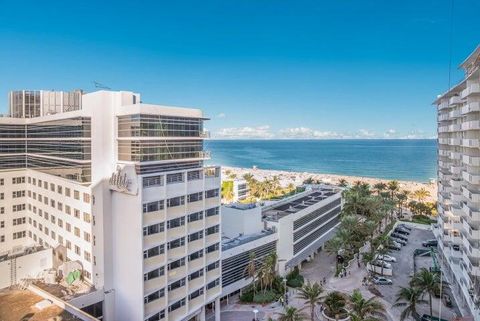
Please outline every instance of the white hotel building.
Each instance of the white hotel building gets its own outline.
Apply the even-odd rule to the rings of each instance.
[[[438,228],[434,230],[439,243],[439,248],[446,267],[446,275],[452,285],[457,297],[461,298],[460,305],[468,308],[476,321],[480,320],[480,185],[480,46],[460,65],[465,72],[465,79],[445,93],[439,96],[435,102],[438,108],[438,195],[439,207]]]
[[[220,168],[203,166],[209,154],[202,149],[205,136],[203,128],[204,119],[201,110],[142,104],[139,94],[128,92],[98,91],[93,93],[40,91],[16,91],[9,94],[10,117],[0,117],[0,256],[5,260],[29,246],[40,245],[57,250],[64,249],[66,256],[61,259],[80,262],[83,270],[83,278],[95,288],[93,294],[85,297],[80,307],[103,301],[103,321],[161,320],[204,320],[206,307],[216,306],[215,320],[219,321],[219,298],[221,293],[220,228]],[[19,283],[13,274],[0,276],[12,284]]]

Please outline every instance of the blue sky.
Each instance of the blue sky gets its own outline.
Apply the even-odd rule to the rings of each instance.
[[[94,90],[93,81],[101,82],[116,90],[132,90],[141,93],[144,102],[202,108],[211,119],[206,125],[214,137],[231,138],[249,138],[432,137],[436,133],[435,110],[431,105],[436,96],[448,88],[448,75],[450,20],[450,0],[359,1],[353,0],[323,1],[224,0],[220,1],[115,1],[37,2],[0,0],[0,98],[0,112],[6,112],[8,90],[16,89],[75,89]],[[453,81],[459,81],[463,75],[456,67],[480,42],[478,20],[480,1],[476,0],[456,1],[454,13]]]

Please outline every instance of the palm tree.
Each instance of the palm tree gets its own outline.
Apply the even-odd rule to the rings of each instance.
[[[408,200],[409,192],[405,190],[402,190],[397,196],[397,200],[399,211],[400,217],[403,213],[403,207],[407,200]]]
[[[348,186],[348,182],[344,179],[340,179],[338,182],[338,184],[340,187],[344,187],[344,188]]]
[[[243,176],[243,180],[244,179],[248,182],[250,182],[253,178],[253,174],[249,173],[245,173]]]
[[[270,290],[272,286],[276,276],[276,268],[278,256],[277,256],[276,252],[271,252],[265,259],[259,271],[258,275],[263,291],[266,291],[268,287]]]
[[[399,307],[405,307],[400,316],[400,321],[404,321],[407,318],[411,316],[415,319],[418,315],[416,310],[417,304],[422,304],[428,302],[421,298],[422,294],[422,289],[415,287],[401,287],[400,291],[396,294],[396,303],[392,306]]]
[[[418,287],[421,290],[422,294],[428,294],[429,296],[430,315],[434,316],[433,315],[432,301],[432,297],[435,293],[439,293],[443,286],[440,274],[435,272],[431,272],[425,268],[422,268],[419,272],[415,273],[411,281],[411,285]]]
[[[306,318],[305,314],[301,312],[302,311],[294,307],[289,306],[285,308],[283,313],[279,313],[278,321],[302,321]]]
[[[420,202],[424,201],[426,198],[430,197],[430,192],[424,188],[423,187],[418,190],[414,191],[413,196]]]
[[[345,307],[346,305],[346,300],[345,296],[341,293],[337,291],[333,291],[328,294],[324,299],[323,304],[325,305],[326,311],[325,309],[326,313],[329,317],[333,317],[336,319],[334,320],[339,320],[342,315],[346,313]]]
[[[338,236],[334,236],[334,237],[327,241],[325,245],[325,248],[326,252],[330,254],[335,256],[336,267],[336,271],[338,271],[339,267],[339,263],[337,259],[337,257],[339,253],[344,247],[344,241]]]
[[[377,195],[381,195],[381,193],[385,191],[387,187],[386,183],[380,182],[375,184],[374,183],[373,188]]]
[[[324,291],[322,287],[317,283],[310,284],[310,282],[306,283],[306,285],[305,283],[299,291],[298,296],[299,298],[304,300],[309,305],[310,309],[310,313],[311,321],[314,321],[315,315],[314,313],[316,305],[321,303],[322,296],[321,295]]]
[[[254,296],[255,296],[256,292],[256,288],[255,281],[257,273],[256,266],[256,259],[255,252],[250,252],[249,257],[249,261],[245,269],[245,273],[247,276],[247,278],[252,278],[252,284]]]
[[[351,311],[349,314],[352,319],[360,321],[380,321],[385,319],[384,315],[385,309],[384,305],[378,301],[373,297],[369,299],[365,299],[359,290],[355,289],[349,299]]]
[[[388,181],[387,188],[390,193],[390,198],[393,200],[395,197],[395,195],[398,191],[400,187],[398,181],[394,180],[389,182]]]

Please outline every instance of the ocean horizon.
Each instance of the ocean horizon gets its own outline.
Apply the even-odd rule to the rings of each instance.
[[[232,167],[253,168],[290,171],[367,177],[384,179],[426,182],[436,178],[437,166],[437,139],[330,139],[326,140],[290,139],[231,139],[225,140],[213,139],[205,142],[205,149],[211,151],[211,159],[206,163]]]

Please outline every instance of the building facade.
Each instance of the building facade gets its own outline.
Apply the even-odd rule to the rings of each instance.
[[[219,321],[219,299],[221,292],[220,229],[220,169],[216,167],[204,167],[204,160],[210,156],[203,148],[203,141],[206,136],[203,127],[204,118],[200,110],[144,104],[140,102],[140,95],[132,92],[101,91],[85,94],[81,92],[18,91],[10,93],[10,117],[0,118],[0,250],[5,256],[32,245],[42,245],[48,248],[66,247],[66,260],[81,262],[83,278],[97,289],[96,297],[103,300],[104,320],[204,320],[206,306],[217,306],[215,318]]]
[[[445,93],[439,96],[435,102],[438,109],[438,224],[434,232],[439,242],[439,249],[445,268],[446,274],[460,300],[460,305],[468,308],[476,320],[480,320],[479,308],[480,302],[480,163],[480,46],[460,65],[465,72],[465,79]]]

